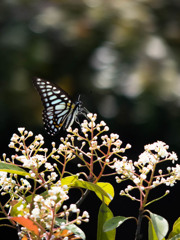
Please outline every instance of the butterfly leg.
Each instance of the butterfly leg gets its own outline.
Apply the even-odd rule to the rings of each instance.
[[[77,115],[75,119],[76,123],[78,123],[80,126],[80,122],[78,117]]]

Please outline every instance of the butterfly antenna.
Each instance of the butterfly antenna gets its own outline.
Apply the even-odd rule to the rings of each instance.
[[[79,93],[78,100],[78,101],[82,101],[80,100],[81,96],[81,95]]]

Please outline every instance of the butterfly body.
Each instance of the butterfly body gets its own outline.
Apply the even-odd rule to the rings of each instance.
[[[74,103],[71,99],[69,95],[62,89],[54,84],[42,79],[38,78],[33,80],[33,83],[35,87],[39,93],[44,107],[43,114],[43,121],[46,129],[48,133],[49,134],[53,136],[54,135],[62,128],[66,129],[71,126],[74,122],[75,121],[79,124],[78,115],[82,114],[86,116],[86,115],[88,111],[83,107],[82,108],[82,103],[79,99]]]

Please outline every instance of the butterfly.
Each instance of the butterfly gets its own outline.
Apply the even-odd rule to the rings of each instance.
[[[71,126],[74,122],[75,120],[79,125],[79,120],[78,116],[83,114],[86,118],[87,116],[88,111],[84,106],[83,108],[82,103],[79,98],[76,102],[73,102],[68,94],[62,89],[56,85],[40,78],[37,78],[32,81],[34,85],[41,97],[42,102],[44,107],[43,114],[43,120],[45,128],[48,134],[52,135],[53,137],[62,127],[66,129]]]

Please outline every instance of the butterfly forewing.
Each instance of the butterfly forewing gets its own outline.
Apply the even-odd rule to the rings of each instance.
[[[33,80],[34,85],[35,87],[38,91],[41,97],[44,106],[43,115],[43,120],[45,127],[45,128],[49,134],[54,135],[59,131],[61,127],[65,124],[65,128],[66,128],[72,124],[74,120],[75,116],[75,114],[78,114],[77,110],[77,106],[72,102],[68,94],[63,90],[54,84],[53,84],[48,81],[38,78]]]

